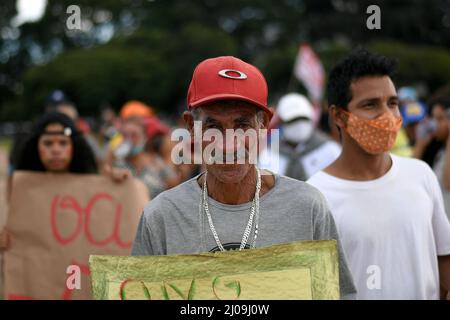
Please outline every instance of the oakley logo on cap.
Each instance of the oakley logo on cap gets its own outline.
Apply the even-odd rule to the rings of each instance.
[[[241,80],[247,79],[247,75],[244,73],[240,71],[232,69],[223,69],[218,72],[219,75],[223,77],[232,79]],[[230,73],[235,73],[239,75],[235,76],[237,75],[228,74]]]

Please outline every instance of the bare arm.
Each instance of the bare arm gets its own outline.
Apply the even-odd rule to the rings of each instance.
[[[423,138],[416,140],[416,143],[413,150],[413,157],[419,159],[421,159],[429,143],[431,142],[432,138],[430,135],[429,137]]]
[[[132,176],[131,171],[125,168],[117,168],[113,167],[107,164],[103,166],[102,174],[106,176],[109,176],[114,182],[119,183],[120,183],[126,180]]]

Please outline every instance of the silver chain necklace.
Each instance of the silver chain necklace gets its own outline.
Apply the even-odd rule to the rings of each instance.
[[[255,166],[257,174],[257,179],[255,195],[252,204],[249,219],[242,238],[239,250],[240,251],[245,248],[253,226],[253,220],[255,217],[255,229],[253,243],[251,248],[255,248],[258,233],[259,219],[259,201],[261,186],[261,179],[260,170]],[[207,176],[207,171],[205,171],[204,181],[203,186],[203,206],[206,213],[210,228],[216,242],[218,246],[221,251],[225,251],[225,250],[219,238],[216,230],[213,223],[208,204]]]

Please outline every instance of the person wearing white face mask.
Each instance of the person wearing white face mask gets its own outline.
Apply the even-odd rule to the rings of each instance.
[[[282,128],[284,137],[287,142],[295,145],[304,143],[310,138],[314,130],[314,128],[312,120],[308,118],[300,118],[283,124]]]
[[[304,181],[333,162],[339,155],[341,150],[340,145],[330,139],[316,129],[313,121],[314,113],[313,107],[306,97],[297,93],[288,93],[280,99],[276,110],[277,114],[281,121],[281,139],[279,151],[279,159],[278,164],[272,160],[276,155],[272,154],[269,149],[264,150],[260,155],[260,165],[277,173],[288,176],[292,178]]]

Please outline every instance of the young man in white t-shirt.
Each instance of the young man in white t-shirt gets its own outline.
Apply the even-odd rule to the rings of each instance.
[[[397,157],[389,153],[402,122],[399,111],[396,90],[391,78],[395,63],[387,58],[364,50],[357,50],[334,67],[330,74],[328,86],[330,113],[340,131],[343,149],[338,159],[325,169],[312,177],[308,182],[322,192],[329,203],[356,286],[358,299],[429,299],[450,298],[450,224],[445,214],[441,191],[435,175],[428,165],[419,160]]]

